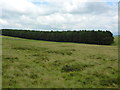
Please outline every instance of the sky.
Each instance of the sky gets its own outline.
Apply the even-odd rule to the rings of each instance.
[[[39,30],[110,30],[112,33],[117,34],[118,30],[118,0],[1,0],[0,3],[0,24],[0,28],[19,29],[27,29],[32,30],[30,29]]]

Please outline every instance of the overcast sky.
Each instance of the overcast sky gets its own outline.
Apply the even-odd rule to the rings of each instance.
[[[97,29],[106,30],[111,30],[115,35],[117,31],[118,33],[118,0],[1,0],[0,3],[0,11],[1,15],[0,18],[0,22],[1,28],[27,29],[46,30],[79,30],[83,29],[84,31],[85,29],[92,30],[92,29],[99,30]]]

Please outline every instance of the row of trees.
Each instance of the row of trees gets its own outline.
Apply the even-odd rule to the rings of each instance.
[[[109,45],[113,43],[114,37],[113,39],[113,34],[109,31],[100,31],[102,30],[94,31],[95,30],[89,31],[84,30],[76,31],[38,31],[22,30],[16,30],[6,29],[2,29],[2,35],[17,37],[25,38],[29,39],[42,40],[52,41],[63,42],[70,42],[83,43],[94,44],[105,45]]]

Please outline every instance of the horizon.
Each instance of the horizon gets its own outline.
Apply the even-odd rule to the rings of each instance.
[[[74,30],[76,29],[72,30],[43,30],[37,29],[39,30],[35,29],[21,29],[9,28],[4,28],[0,29],[0,30],[4,29],[13,30],[25,30],[38,31],[80,31],[84,30],[88,31],[92,31],[94,29],[90,29],[88,30],[84,29]],[[114,36],[120,36],[120,34],[118,32],[114,32],[114,33],[109,30],[104,30],[98,29],[93,31],[99,31],[97,30],[104,31],[110,31],[113,35]]]

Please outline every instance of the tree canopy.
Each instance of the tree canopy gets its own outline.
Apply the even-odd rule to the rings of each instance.
[[[105,45],[109,45],[113,43],[114,39],[113,34],[109,31],[104,31],[100,30],[96,31],[92,30],[92,31],[83,30],[75,31],[42,31],[26,30],[18,30],[6,29],[2,29],[2,35],[10,36],[15,37],[25,38],[28,39],[43,40],[51,41],[62,42],[70,42],[81,43],[94,44]]]

